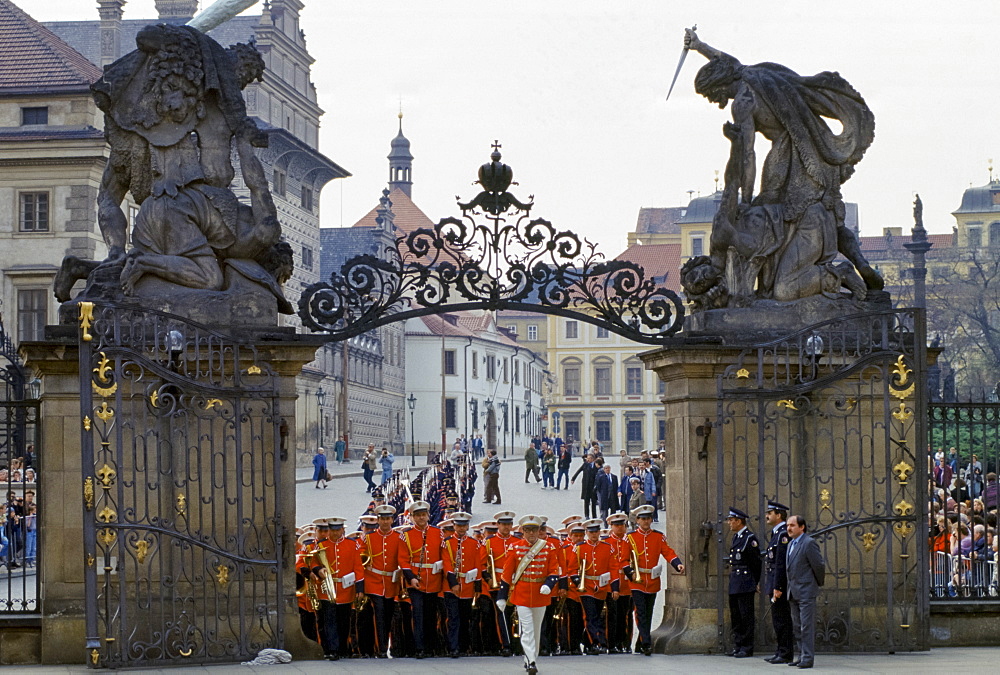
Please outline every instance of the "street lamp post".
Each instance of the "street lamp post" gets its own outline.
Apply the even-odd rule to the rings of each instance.
[[[414,394],[411,392],[410,396],[406,399],[411,416],[411,445],[410,449],[411,461],[411,467],[415,466],[415,454],[414,445],[415,447],[414,413],[417,400]]]
[[[500,407],[503,413],[503,429],[504,457],[506,460],[507,454],[507,438],[508,416],[508,404],[506,400],[500,402]]]
[[[526,435],[531,436],[532,434],[532,428],[531,422],[533,421],[531,417],[531,410],[532,406],[530,400],[525,405],[525,417]]]
[[[322,441],[323,435],[323,414],[322,410],[326,397],[326,393],[320,385],[320,387],[315,394],[317,399],[318,415],[317,440],[317,447],[321,447],[323,443]]]

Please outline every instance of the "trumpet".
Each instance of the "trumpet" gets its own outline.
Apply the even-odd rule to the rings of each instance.
[[[495,590],[499,589],[499,581],[497,577],[495,560],[491,549],[487,557],[487,566],[490,576],[489,586],[491,590]]]
[[[356,594],[354,600],[352,604],[354,611],[359,612],[363,611],[369,602],[368,594]]]
[[[631,581],[637,583],[641,583],[641,575],[639,569],[639,559],[636,551],[633,547],[631,550],[630,561],[633,571]]]
[[[553,619],[557,621],[562,619],[563,613],[565,609],[566,599],[565,597],[562,597],[557,600],[556,608],[553,614]]]
[[[586,567],[587,563],[585,558],[581,556],[579,564],[579,568],[578,572],[579,580],[577,584],[577,591],[581,593],[586,592],[586,579],[585,575]]]

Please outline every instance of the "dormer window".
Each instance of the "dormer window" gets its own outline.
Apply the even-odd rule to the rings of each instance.
[[[44,125],[48,124],[48,107],[26,107],[21,109],[23,126],[32,125]]]

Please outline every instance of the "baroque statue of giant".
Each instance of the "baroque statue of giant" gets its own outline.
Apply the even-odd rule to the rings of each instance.
[[[293,310],[280,289],[292,270],[291,248],[281,241],[281,229],[263,168],[252,148],[267,146],[267,139],[246,112],[241,90],[264,75],[264,61],[253,45],[239,44],[226,49],[196,28],[163,24],[144,27],[136,37],[137,48],[106,68],[103,77],[92,86],[93,97],[105,116],[105,134],[111,149],[98,194],[98,222],[110,253],[102,263],[66,257],[55,283],[56,298],[66,302],[77,279],[88,278],[88,286],[78,299],[138,301],[198,291],[237,296],[259,288],[286,314]],[[235,175],[233,154],[238,158],[242,179],[250,194],[249,204],[242,203],[230,188]],[[128,193],[140,207],[130,228],[121,204]]]
[[[745,66],[735,58],[702,42],[692,29],[685,34],[685,47],[709,58],[696,77],[695,90],[723,109],[731,103],[732,120],[722,129],[730,145],[721,205],[714,218],[708,255],[691,258],[682,269],[681,280],[694,311],[791,303],[819,296],[837,303],[857,304],[882,292],[883,280],[862,255],[856,234],[846,226],[841,185],[849,179],[874,137],[874,117],[861,95],[835,71],[804,77],[774,62]],[[758,181],[755,142],[757,132],[772,142]],[[836,120],[843,127],[837,134],[825,120]],[[847,260],[835,261],[839,253]]]

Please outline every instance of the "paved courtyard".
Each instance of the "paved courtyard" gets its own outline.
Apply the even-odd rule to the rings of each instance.
[[[470,658],[459,659],[396,660],[349,660],[336,662],[304,661],[284,665],[249,667],[233,665],[163,669],[142,669],[142,673],[163,673],[167,674],[203,672],[215,674],[256,672],[276,674],[369,673],[412,675],[419,673],[448,673],[511,674],[524,672],[517,658]],[[699,674],[718,673],[772,673],[793,672],[766,663],[760,658],[736,660],[721,656],[687,655],[655,655],[649,658],[632,655],[604,656],[595,657],[546,657],[538,661],[540,673],[589,673],[605,675],[614,669],[643,672]],[[966,673],[985,672],[984,666],[1000,655],[999,648],[963,648],[891,655],[817,655],[814,671],[833,673],[858,673],[917,674],[938,672]],[[82,666],[66,667],[10,667],[0,668],[0,672],[16,672],[33,675],[95,672]]]

